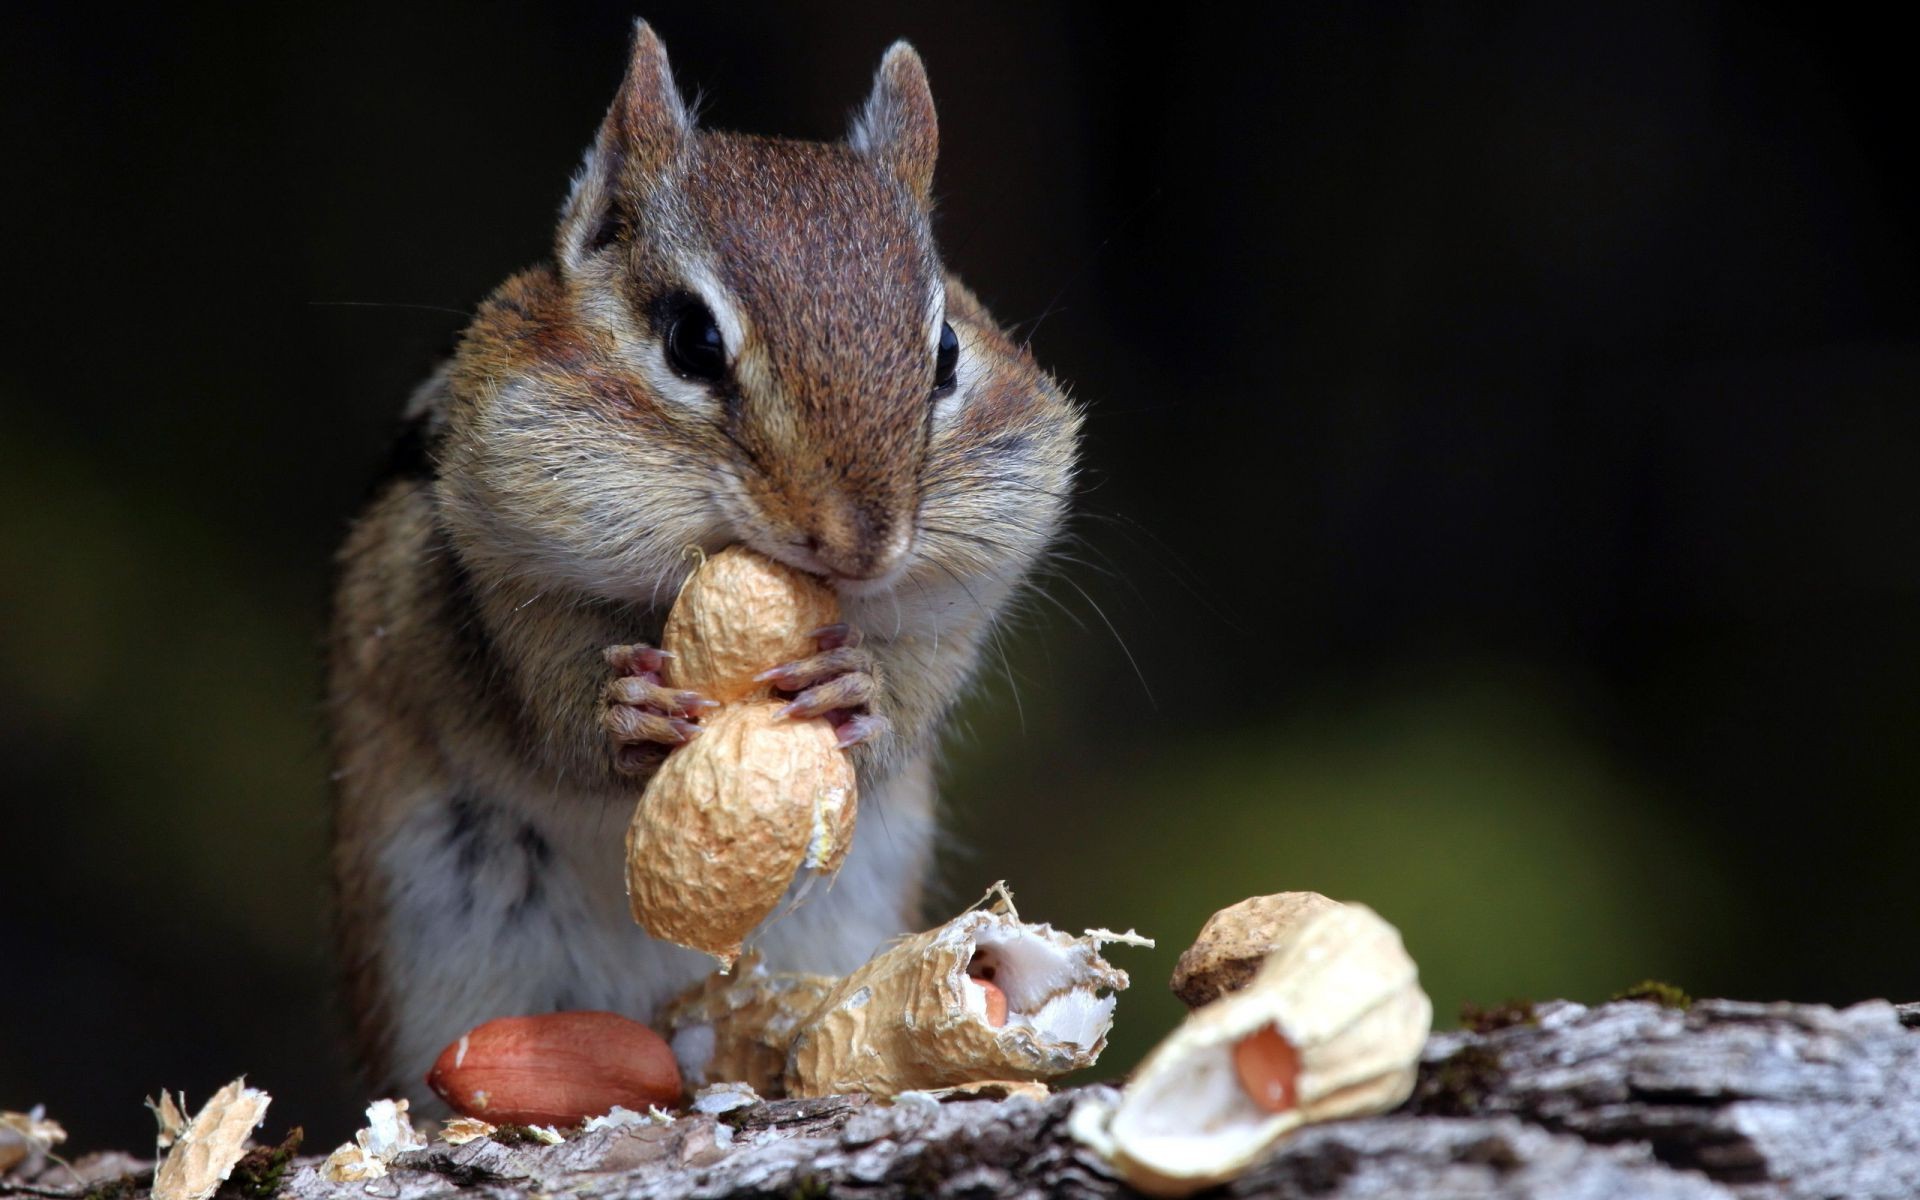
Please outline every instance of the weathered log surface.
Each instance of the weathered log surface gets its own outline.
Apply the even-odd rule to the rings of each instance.
[[[1415,1098],[1396,1114],[1305,1129],[1221,1194],[1338,1200],[1348,1198],[1750,1200],[1920,1196],[1920,1028],[1920,1007],[1871,1002],[1843,1010],[1803,1005],[1702,1001],[1686,1013],[1640,1001],[1589,1008],[1565,1002],[1539,1006],[1535,1023],[1433,1037]],[[391,1175],[367,1184],[328,1184],[318,1172],[319,1157],[299,1159],[278,1194],[292,1200],[345,1196],[411,1200],[460,1193],[478,1200],[515,1200],[562,1193],[613,1200],[817,1196],[1090,1197],[1128,1194],[1102,1161],[1068,1134],[1067,1118],[1084,1091],[1047,1099],[877,1102],[858,1097],[762,1104],[727,1114],[581,1135],[562,1145],[440,1144],[402,1156]],[[67,1167],[32,1162],[0,1181],[0,1193],[77,1200],[113,1183],[112,1200],[145,1196],[141,1165],[123,1156],[96,1156]]]

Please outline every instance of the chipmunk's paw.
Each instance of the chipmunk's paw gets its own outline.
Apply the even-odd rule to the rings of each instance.
[[[617,769],[627,774],[644,774],[655,768],[670,750],[691,740],[699,731],[697,718],[719,704],[692,691],[669,688],[661,683],[660,672],[668,656],[665,652],[646,645],[609,646],[603,653],[607,663],[617,673],[603,691],[602,724],[610,739]]]
[[[796,718],[826,717],[833,725],[842,749],[875,739],[891,727],[886,718],[870,711],[871,701],[878,692],[873,660],[857,630],[846,624],[834,624],[812,632],[818,650],[814,655],[764,671],[755,679],[772,684],[777,695],[788,700],[781,715]]]

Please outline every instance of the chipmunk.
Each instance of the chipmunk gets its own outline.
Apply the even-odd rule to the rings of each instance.
[[[650,774],[670,749],[698,735],[706,698],[662,685],[657,640],[694,548],[743,544],[829,581],[848,621],[817,633],[818,654],[779,668],[775,681],[796,717],[828,716],[857,762],[863,819],[836,886],[758,931],[753,942],[771,968],[846,973],[913,924],[935,830],[931,763],[946,716],[974,673],[984,640],[1064,519],[1081,416],[1056,384],[941,264],[929,228],[938,125],[922,62],[905,41],[891,47],[844,141],[825,144],[707,131],[691,120],[655,31],[638,22],[626,75],[563,205],[551,261],[510,278],[483,303],[449,359],[410,399],[393,469],[355,522],[339,556],[327,686],[336,790],[332,851],[337,953],[359,1055],[372,1085],[438,1111],[422,1080],[437,1052],[472,1026],[500,1015],[606,1009],[641,1019],[712,970],[706,956],[650,939],[628,916],[622,832]]]

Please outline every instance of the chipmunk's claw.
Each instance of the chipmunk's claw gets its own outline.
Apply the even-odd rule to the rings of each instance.
[[[814,640],[821,651],[825,651],[843,648],[858,648],[864,640],[864,635],[854,626],[844,622],[823,626],[812,631],[808,636]]]
[[[670,750],[691,740],[701,732],[695,719],[720,705],[696,692],[663,686],[659,673],[672,654],[648,645],[609,646],[603,653],[606,662],[618,673],[603,690],[602,724],[612,744],[616,769],[625,774],[645,774],[654,769]]]
[[[845,747],[870,741],[891,727],[885,719],[867,710],[879,691],[872,656],[862,645],[864,638],[854,626],[839,622],[813,631],[809,636],[816,642],[817,652],[812,656],[777,666],[757,676],[757,680],[772,683],[777,694],[788,700],[779,714],[790,719],[830,718]]]
[[[824,716],[836,710],[849,710],[863,708],[870,702],[877,688],[873,675],[860,671],[840,674],[798,692],[780,711],[780,716],[801,719]]]
[[[610,682],[605,690],[609,701],[624,705],[648,709],[675,716],[695,716],[719,707],[720,703],[695,692],[668,688],[655,681],[658,676],[648,675],[622,676]]]
[[[772,682],[778,690],[797,692],[835,677],[865,672],[871,661],[864,651],[852,646],[840,646],[803,659],[781,665],[760,673],[754,677],[757,682]]]

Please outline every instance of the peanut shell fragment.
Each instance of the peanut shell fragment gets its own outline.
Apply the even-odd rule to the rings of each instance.
[[[751,956],[731,975],[715,974],[666,1005],[654,1022],[669,1040],[688,1088],[695,1089],[718,1083],[745,1084],[761,1097],[776,1099],[785,1096],[785,1072],[790,1046],[800,1025],[813,1015],[840,980],[833,976],[769,971]]]

